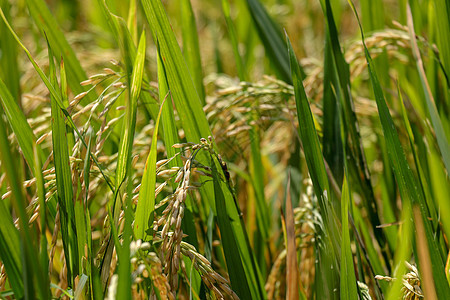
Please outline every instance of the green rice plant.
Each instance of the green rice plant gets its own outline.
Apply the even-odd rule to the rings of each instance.
[[[155,0],[20,1],[0,0],[0,299],[414,299],[444,299],[450,292],[449,203],[449,89],[448,4],[444,1],[362,1],[356,5],[327,0],[283,1],[189,1],[175,2]]]

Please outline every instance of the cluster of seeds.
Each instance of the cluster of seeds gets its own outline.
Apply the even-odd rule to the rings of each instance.
[[[192,180],[193,175],[202,176],[211,176],[209,167],[204,165],[195,159],[199,151],[212,149],[212,137],[208,140],[202,138],[199,144],[189,143],[177,144],[172,147],[177,148],[184,148],[178,155],[184,154],[182,157],[184,164],[182,168],[176,167],[158,171],[157,175],[168,179],[156,189],[156,195],[171,179],[177,186],[174,192],[168,196],[155,207],[158,208],[163,205],[168,204],[160,216],[155,218],[152,231],[157,232],[161,226],[160,235],[162,242],[162,250],[164,265],[164,270],[169,277],[172,288],[176,289],[178,285],[178,272],[180,265],[181,244],[183,236],[183,232],[181,225],[185,209],[185,201],[189,191],[198,189],[202,184]],[[159,161],[157,165],[159,169],[167,165],[174,157],[167,160]]]
[[[409,300],[413,300],[425,298],[421,288],[421,281],[417,267],[405,261],[405,264],[409,272],[403,275],[402,281],[403,285],[401,290],[403,294],[402,299]],[[376,275],[374,279],[380,280],[384,280],[390,282],[397,279],[387,276],[380,275]]]
[[[185,242],[181,242],[181,250],[182,254],[190,258],[193,263],[194,267],[200,274],[203,281],[206,285],[215,295],[217,299],[223,299],[228,298],[235,299],[239,299],[235,292],[230,288],[228,280],[223,277],[218,273],[212,269],[211,264],[203,255],[199,254],[193,246]]]

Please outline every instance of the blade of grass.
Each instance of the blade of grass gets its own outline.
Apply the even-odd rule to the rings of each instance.
[[[64,61],[66,62],[68,75],[68,82],[71,89],[75,94],[79,94],[85,91],[84,87],[80,85],[80,82],[85,81],[87,77],[82,67],[73,50],[67,41],[56,20],[52,13],[51,13],[44,0],[25,0],[31,16],[40,30],[45,33],[50,44],[54,52],[56,57],[63,57]],[[93,94],[88,94],[85,98],[80,101],[84,104],[93,100],[94,98]]]
[[[15,211],[19,218],[19,223],[20,229],[18,235],[14,233],[17,229],[11,227],[12,221],[8,212],[3,202],[0,206],[0,212],[5,218],[5,224],[2,224],[1,230],[10,230],[10,232],[3,232],[4,234],[0,240],[1,245],[0,247],[2,259],[6,262],[5,266],[12,276],[12,287],[18,294],[26,298],[32,298],[43,297],[46,293],[45,278],[48,279],[48,275],[43,273],[39,263],[39,252],[35,243],[36,239],[34,226],[29,227],[29,221],[26,210],[27,205],[27,201],[24,195],[23,186],[18,173],[17,161],[12,155],[9,142],[6,134],[6,130],[3,125],[4,123],[0,121],[0,155],[2,166],[5,170],[6,175],[13,197],[12,203]],[[20,253],[20,262],[16,259],[19,257],[9,251],[12,250]],[[21,278],[17,277],[19,270]],[[5,248],[15,246],[15,248]]]
[[[8,121],[12,129],[15,134],[23,155],[33,173],[35,173],[35,164],[33,152],[33,145],[36,140],[31,128],[28,123],[25,116],[18,105],[18,104],[14,99],[2,79],[0,79],[0,100],[4,111]]]
[[[303,144],[308,146],[303,148],[304,150],[310,175],[313,182],[315,193],[319,197],[322,209],[326,206],[324,201],[325,201],[324,193],[330,193],[329,185],[318,137],[314,123],[314,121],[307,97],[302,82],[299,66],[289,39],[286,34],[291,67],[292,81],[294,85],[295,98],[296,102],[297,113],[299,124],[299,133],[302,140]]]
[[[420,158],[415,148],[415,139],[403,100],[403,98],[400,91],[400,87],[398,87],[398,92],[403,120],[409,139],[411,149],[418,174],[418,181],[423,192],[429,209],[430,214],[434,222],[438,221],[437,220],[435,203],[432,199],[431,192],[431,185],[429,185],[430,179],[425,173],[423,169],[423,166],[420,161]],[[427,157],[432,155],[435,153],[427,153]],[[445,210],[447,208],[445,205],[440,208]]]
[[[359,130],[359,126],[355,111],[351,93],[350,75],[349,66],[345,60],[339,41],[339,36],[334,19],[330,0],[321,1],[322,9],[327,21],[328,36],[331,49],[330,74],[331,80],[338,100],[341,104],[343,113],[342,122],[346,139],[348,134],[351,143],[346,144],[349,149],[346,154],[351,158],[347,159],[349,170],[348,180],[356,181],[355,186],[361,186],[360,191],[364,198],[364,204],[368,212],[372,224],[380,224],[378,213],[378,205],[374,195],[371,183],[369,170],[367,165],[363,146]],[[375,228],[374,231],[377,241],[384,252],[385,239],[384,232],[380,229]],[[387,262],[388,258],[386,253],[382,254]]]
[[[323,218],[323,228],[317,228],[320,242],[317,243],[319,259],[317,259],[318,269],[319,287],[321,279],[325,289],[320,288],[316,297],[328,297],[337,298],[339,293],[339,282],[335,280],[338,276],[338,271],[337,267],[339,258],[338,250],[340,249],[340,237],[336,222],[335,216],[332,210],[329,197],[333,197],[333,193],[331,193],[328,180],[323,157],[312,114],[306,94],[302,83],[300,69],[288,36],[286,35],[288,51],[290,59],[292,78],[294,89],[297,112],[297,116],[299,123],[299,134],[302,141],[304,154],[315,193],[318,199],[321,214]]]
[[[141,34],[138,49],[131,76],[129,96],[127,98],[125,117],[118,154],[116,173],[116,190],[118,190],[122,183],[126,180],[128,164],[131,162],[131,150],[133,142],[136,122],[137,103],[141,92],[142,81],[144,69],[146,44],[145,39],[145,31]],[[123,52],[123,56],[127,55],[127,52]]]
[[[60,92],[59,94],[53,85],[52,85],[47,77],[31,55],[29,51],[24,45],[14,31],[7,20],[3,12],[0,7],[0,15],[16,41],[21,47],[24,51],[32,64],[34,68],[54,99],[61,110],[66,117],[69,125],[77,134],[81,141],[84,147],[87,148],[87,144],[82,137],[78,129],[72,119],[64,104]],[[99,168],[100,172],[111,190],[114,191],[109,179],[106,175],[102,167],[95,156],[91,154],[93,160],[97,167]]]
[[[365,43],[364,34],[357,12],[352,2],[349,0],[351,6],[357,19],[360,28],[362,40],[368,65],[369,74],[375,96],[383,131],[386,141],[392,166],[403,201],[411,201],[413,205],[419,205],[421,216],[423,220],[424,230],[429,250],[433,277],[437,293],[439,298],[443,298],[450,293],[450,288],[445,276],[443,260],[439,252],[439,248],[432,232],[432,229],[428,219],[429,215],[422,191],[418,187],[417,181],[412,172],[408,164],[391,116],[385,101],[383,93],[376,74],[374,70],[371,58]]]
[[[357,299],[358,297],[355,272],[354,267],[353,258],[351,249],[348,218],[349,214],[349,205],[352,201],[351,192],[349,184],[345,176],[344,176],[342,192],[341,205],[342,234],[341,247],[341,253],[340,274],[341,278],[340,285],[340,299]]]
[[[67,268],[68,285],[74,288],[74,279],[79,273],[78,249],[77,244],[74,204],[74,198],[72,184],[72,171],[70,165],[69,156],[68,141],[66,131],[66,125],[63,114],[57,104],[55,99],[51,94],[52,132],[53,160],[55,165],[55,169],[58,201],[60,210],[61,222],[61,230],[63,238],[63,242]],[[49,70],[51,83],[53,87],[58,87],[58,83],[56,77],[56,71],[52,49],[48,44]]]
[[[434,4],[435,14],[436,17],[434,19],[437,32],[437,43],[444,67],[446,74],[449,75],[450,73],[450,31],[447,29],[450,28],[450,5],[448,1],[442,0],[437,0],[432,2]]]
[[[201,106],[201,101],[196,91],[180,49],[170,25],[161,1],[142,0],[141,2],[148,23],[151,27],[154,39],[158,41],[160,49],[160,54],[163,60],[170,90],[177,109],[180,115],[182,115],[181,121],[187,137],[188,141],[199,141],[201,137],[206,137],[211,135],[206,117]]]
[[[201,63],[200,49],[195,18],[195,17],[190,0],[182,0],[180,4],[181,6],[181,22],[183,25],[181,27],[183,43],[183,54],[198,95],[201,101],[202,105],[206,105],[203,81],[202,62]]]
[[[237,71],[240,81],[245,81],[247,77],[241,55],[240,56],[238,38],[236,32],[235,27],[231,18],[231,12],[229,2],[228,0],[222,0],[222,10],[224,14],[229,36],[230,38],[234,56],[236,64]]]
[[[264,178],[263,176],[264,172],[261,158],[260,147],[260,143],[259,130],[253,125],[250,133],[251,157],[250,172],[252,176],[252,183],[257,203],[256,207],[258,228],[262,238],[262,242],[265,243],[269,237],[270,219],[268,216],[268,209],[264,194]],[[240,53],[239,54],[238,42],[233,22],[232,22],[230,14],[230,8],[228,0],[222,0],[222,8],[226,21],[232,45],[239,77],[240,81],[245,81],[246,77],[245,70]],[[259,261],[261,261],[261,267],[264,267],[264,251],[265,247],[257,247],[256,248],[262,250],[257,252],[257,256],[259,256]],[[252,118],[257,118],[256,114]]]
[[[166,147],[167,157],[176,157],[169,162],[169,167],[180,166],[182,162],[178,154],[178,149],[171,146],[179,142],[179,138],[173,109],[173,103],[167,82],[167,78],[163,62],[159,50],[159,44],[157,45],[158,90],[160,103],[164,103],[162,105],[161,121],[163,130],[164,140]],[[198,249],[197,229],[192,215],[193,207],[190,197],[187,197],[185,214],[182,223],[182,229],[187,235],[187,241]],[[201,278],[197,270],[194,269],[192,261],[187,257],[183,257],[183,260],[186,265],[186,270],[192,270],[189,274],[189,279],[190,295],[197,295],[200,293],[201,283]],[[169,98],[165,101],[163,100],[167,97]]]
[[[117,290],[116,299],[131,299],[132,297],[131,267],[130,260],[130,244],[132,237],[133,230],[132,225],[132,219],[133,221],[131,194],[132,193],[127,193],[127,197],[126,201],[125,210],[124,229],[122,237],[123,237],[123,241],[120,252],[119,257],[119,262],[118,277],[119,275]],[[131,181],[128,190],[131,192]],[[131,171],[131,165],[130,168],[130,173]],[[141,39],[142,42],[142,36]]]
[[[402,223],[401,228],[398,235],[398,241],[397,243],[398,247],[395,254],[395,264],[394,273],[392,277],[397,279],[390,288],[386,298],[388,300],[398,300],[401,296],[401,290],[403,286],[403,282],[400,278],[406,273],[405,261],[408,261],[411,255],[411,243],[412,239],[413,227],[411,216],[412,215],[410,203],[409,202],[405,202],[402,208],[402,218],[401,216]]]
[[[95,135],[91,126],[87,131],[88,145],[85,157],[83,170],[84,176],[84,195],[85,218],[84,217],[86,232],[86,266],[85,270],[89,280],[89,290],[88,294],[90,297],[90,299],[95,299],[94,284],[94,279],[95,275],[92,266],[93,266],[92,237],[91,221],[88,202],[90,179],[91,159],[90,155],[91,148]]]
[[[315,192],[319,200],[319,204],[327,222],[332,219],[331,211],[329,211],[329,202],[328,195],[331,195],[324,162],[311,110],[309,104],[302,82],[299,66],[289,39],[286,34],[291,66],[292,80],[294,87],[298,121],[299,121],[299,133],[304,147],[303,147],[309,171],[313,184]]]
[[[331,41],[329,37],[329,30],[327,30],[326,34],[324,54],[324,62],[323,101],[323,154],[331,169],[338,185],[342,185],[344,169],[344,151],[342,143],[339,121],[339,114],[337,113],[338,105],[338,100],[332,89],[332,82],[334,75],[333,55],[331,45]]]
[[[234,216],[228,213],[233,205],[229,198],[225,198],[221,185],[223,184],[220,179],[217,167],[214,158],[211,156],[213,180],[214,182],[214,193],[216,204],[218,225],[220,230],[224,253],[231,284],[233,289],[241,299],[256,299],[256,295],[251,294],[251,293],[243,265],[244,263],[239,253],[239,249],[236,240],[237,238],[234,234],[232,227],[234,222],[239,222],[239,219],[233,218]]]
[[[182,128],[185,133],[187,141],[198,141],[203,137],[209,137],[211,133],[205,114],[201,106],[201,101],[196,91],[185,62],[182,56],[181,51],[173,32],[161,1],[153,1],[143,0],[142,4],[148,23],[152,30],[153,36],[159,48],[159,52],[162,60],[169,89],[179,115],[184,116],[181,119]],[[208,181],[200,191],[202,198],[208,199],[208,203],[202,203],[207,212],[209,210],[208,205],[212,206],[215,212],[214,204],[212,184]],[[205,158],[204,154],[200,152],[200,158]]]
[[[137,18],[137,14],[136,16],[137,10],[137,0],[130,0],[129,7],[128,17],[127,22],[127,26],[129,30],[131,37],[131,38],[136,45],[138,42],[138,37]]]
[[[283,40],[282,33],[275,23],[269,15],[263,5],[257,0],[246,0],[248,9],[252,17],[253,22],[257,30],[258,34],[270,60],[273,64],[276,72],[281,79],[288,83],[292,83],[291,73],[289,67],[289,57],[287,54],[287,49]],[[305,78],[305,74],[301,68],[299,67],[301,79]]]
[[[47,299],[51,298],[50,287],[50,276],[48,271],[49,262],[47,250],[47,244],[46,230],[47,222],[46,213],[45,188],[43,174],[39,171],[43,168],[38,153],[38,147],[40,146],[34,144],[33,148],[35,163],[36,185],[37,195],[39,200],[40,210],[39,208],[40,220],[40,254],[39,261],[41,269],[43,274],[41,284],[42,282],[41,293],[42,299]]]
[[[125,68],[131,72],[131,67],[136,58],[136,51],[137,51],[132,34],[129,30],[124,20],[120,17],[115,15],[111,12],[106,4],[106,0],[96,0],[99,6],[103,15],[107,22],[116,42],[120,45],[121,49],[127,49],[127,54],[122,56],[123,63],[127,66]],[[155,120],[157,116],[159,110],[156,104],[156,102],[151,96],[151,95],[143,90],[140,96],[142,102],[149,113],[153,120]],[[143,77],[144,82],[149,82],[149,80],[146,72],[144,72]]]
[[[101,277],[103,286],[106,287],[106,283],[109,277],[110,262],[113,254],[114,246],[117,252],[122,248],[117,240],[117,234],[113,231],[118,231],[119,217],[121,209],[126,207],[121,201],[122,196],[121,191],[122,184],[129,178],[128,183],[131,183],[130,167],[136,120],[137,104],[141,91],[144,70],[146,45],[145,34],[145,30],[141,35],[135,59],[134,64],[129,63],[127,58],[131,49],[130,40],[125,37],[127,29],[124,20],[118,19],[119,25],[117,29],[119,32],[121,53],[124,58],[126,64],[125,71],[129,82],[127,99],[125,117],[122,129],[117,161],[115,191],[113,196],[108,205],[108,211],[111,211],[112,225],[111,236],[108,242],[106,254],[103,256],[101,267]],[[135,224],[137,226],[141,224],[140,221]],[[143,239],[140,235],[137,239]],[[127,253],[126,251],[123,257],[126,257]],[[121,292],[125,291],[123,286]],[[129,265],[129,257],[128,262],[124,263]]]
[[[252,126],[249,132],[250,144],[250,173],[252,181],[252,184],[256,200],[256,215],[258,227],[257,227],[262,239],[263,247],[258,247],[259,249],[264,250],[266,244],[269,238],[270,234],[269,232],[271,227],[270,222],[269,210],[264,193],[264,175],[265,173],[262,161],[260,139],[260,129],[256,126]],[[260,260],[263,267],[264,265],[264,251],[258,251],[259,253],[259,262]],[[256,113],[252,117],[255,121],[258,117]]]
[[[4,266],[9,282],[10,286],[14,292],[14,296],[19,299],[24,296],[24,289],[22,277],[22,263],[20,259],[20,252],[16,250],[21,248],[19,241],[20,239],[18,230],[15,227],[11,215],[4,202],[5,201],[0,201],[0,217],[2,221],[0,224],[0,258]],[[4,128],[0,123],[0,135],[4,135]]]
[[[407,20],[410,36],[411,44],[414,56],[416,60],[416,64],[421,81],[422,85],[425,95],[426,102],[430,116],[433,127],[435,132],[438,145],[445,165],[448,173],[450,173],[450,147],[446,137],[444,129],[442,123],[435,105],[434,99],[430,89],[426,75],[423,67],[423,63],[421,57],[417,44],[413,21],[411,11],[409,4],[407,6]]]
[[[140,190],[138,203],[136,209],[134,228],[135,239],[152,239],[153,221],[153,217],[155,202],[156,169],[157,147],[158,128],[160,121],[163,105],[164,107],[164,100],[161,104],[161,108],[155,123],[155,127],[152,138],[149,155],[148,155],[145,166]]]
[[[2,38],[0,42],[0,47],[2,54],[0,57],[0,65],[2,66],[0,69],[0,77],[5,83],[13,97],[19,101],[20,97],[20,76],[18,64],[17,53],[17,46],[14,42],[13,36],[9,33],[7,27],[0,23],[0,35]],[[11,20],[10,14],[11,4],[6,0],[0,0],[0,6],[5,13],[7,19]]]
[[[160,103],[164,103],[162,107],[161,123],[163,128],[164,142],[166,146],[167,157],[174,157],[178,151],[171,146],[180,142],[179,140],[177,127],[175,121],[175,117],[173,107],[173,103],[168,84],[167,79],[166,73],[162,59],[159,49],[159,44],[158,42],[157,47],[158,89]],[[178,156],[170,163],[170,167],[176,166],[180,166],[182,163],[181,159]],[[167,97],[170,97],[165,101],[163,100]]]
[[[353,219],[349,209],[350,203],[353,203],[352,198],[352,192],[349,181],[348,182],[349,170],[347,160],[344,160],[343,164],[344,166],[344,174],[341,197],[341,235],[340,268],[340,299],[356,299],[360,293],[357,289],[357,283],[355,274],[349,229],[349,217],[352,221],[352,225],[354,226],[355,234],[357,234]],[[337,114],[338,116],[336,121],[340,129],[339,133],[340,133],[341,142],[343,146],[343,156],[347,158],[347,141],[345,133],[343,118],[344,114],[342,111],[342,106],[340,102],[336,102]]]

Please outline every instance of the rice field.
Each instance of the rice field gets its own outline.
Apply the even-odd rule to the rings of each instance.
[[[0,299],[447,299],[450,294],[450,144],[450,3],[445,0],[401,1],[383,0],[276,0],[165,1],[157,0],[0,0]]]

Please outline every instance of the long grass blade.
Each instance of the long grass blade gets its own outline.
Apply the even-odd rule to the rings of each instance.
[[[224,14],[229,36],[231,41],[234,56],[236,64],[237,72],[240,80],[243,81],[247,80],[247,74],[245,73],[245,69],[244,65],[239,49],[239,45],[236,30],[231,17],[231,12],[230,5],[228,0],[222,0],[222,10]]]
[[[0,100],[4,111],[8,121],[11,127],[17,138],[19,145],[21,148],[23,155],[27,162],[30,169],[34,172],[34,164],[35,166],[33,151],[33,144],[36,140],[36,139],[26,119],[17,102],[13,98],[7,87],[2,79],[0,79]]]
[[[0,218],[3,220],[0,224],[0,257],[5,269],[7,276],[8,274],[9,283],[14,293],[15,297],[22,298],[24,294],[24,289],[22,277],[22,265],[19,251],[16,249],[20,249],[19,236],[19,232],[15,227],[9,211],[5,205],[4,201],[0,201]],[[0,135],[6,136],[4,128],[0,123]]]
[[[372,60],[365,43],[363,30],[359,22],[359,17],[353,4],[350,0],[349,2],[352,7],[359,24],[367,62],[369,70],[369,74],[376,100],[383,131],[389,151],[390,159],[403,201],[411,201],[412,204],[419,206],[428,248],[430,252],[430,258],[432,269],[433,278],[437,293],[440,298],[450,293],[450,288],[445,276],[443,260],[439,252],[439,248],[432,232],[431,225],[428,219],[429,213],[424,198],[423,193],[418,187],[417,181],[413,174],[411,169],[408,164],[391,116],[384,97],[377,75],[374,71]]]
[[[118,160],[116,172],[116,190],[119,188],[126,178],[128,165],[131,160],[131,149],[134,138],[136,119],[137,104],[141,91],[142,82],[144,69],[146,44],[145,39],[145,32],[143,32],[141,36],[133,70],[131,75],[130,88],[130,93],[127,101],[124,124],[121,135],[121,141],[118,153]],[[127,55],[126,51],[123,55]]]
[[[330,190],[322,152],[319,142],[312,113],[302,82],[301,71],[289,39],[286,35],[290,61],[292,81],[294,85],[294,89],[297,112],[297,116],[299,123],[299,135],[301,139],[310,177],[313,183],[313,187],[317,198],[324,224],[324,229],[318,229],[318,235],[321,235],[321,245],[318,245],[320,254],[319,255],[318,263],[320,270],[318,276],[325,278],[325,282],[328,282],[326,289],[319,289],[324,296],[328,297],[337,298],[339,289],[338,284],[335,280],[338,275],[336,270],[339,258],[338,254],[340,239],[335,217],[330,204],[330,199],[333,195]],[[323,273],[325,269],[329,270],[325,273]],[[318,297],[322,297],[319,293]]]
[[[13,98],[18,100],[20,96],[20,71],[19,73],[17,46],[14,42],[13,36],[9,33],[8,29],[4,24],[0,24],[0,36],[2,36],[2,39],[0,43],[0,47],[2,51],[2,55],[0,57],[0,65],[2,66],[0,69],[0,77],[5,83],[13,97]],[[4,12],[7,19],[11,20],[10,11],[12,6],[8,1],[4,0],[0,0],[0,6]]]
[[[190,0],[182,0],[180,4],[181,6],[181,21],[183,25],[182,27],[183,47],[183,52],[186,62],[188,68],[197,92],[200,99],[202,103],[202,105],[206,105],[205,98],[205,92],[203,82],[203,78],[202,63],[201,59],[199,42],[198,38],[196,22],[195,17]]]
[[[155,123],[155,127],[152,138],[149,154],[146,161],[139,196],[139,200],[136,209],[134,228],[134,232],[136,239],[152,239],[153,221],[153,215],[155,203],[156,168],[157,148],[158,126],[159,126],[163,105],[164,107],[164,100],[161,104],[161,108]]]
[[[423,65],[421,57],[417,44],[413,21],[410,7],[411,6],[407,5],[407,17],[411,43],[412,45],[413,53],[416,59],[416,63],[418,71],[424,92],[426,102],[430,116],[433,127],[436,134],[436,139],[445,165],[448,173],[450,173],[450,147],[447,138],[445,134],[444,128],[435,105],[434,98],[430,89]]]
[[[275,70],[280,79],[284,80],[286,82],[291,83],[292,81],[290,74],[289,63],[289,58],[283,37],[282,33],[259,0],[246,0],[248,9],[252,17],[253,22],[257,30],[262,43],[270,60],[273,62]],[[299,68],[302,79],[306,76],[300,66]]]
[[[27,203],[22,185],[20,181],[18,170],[17,161],[13,158],[6,133],[6,129],[3,125],[4,123],[0,121],[0,155],[2,166],[6,172],[6,176],[13,196],[12,204],[18,216],[18,222],[20,226],[19,235],[13,224],[10,216],[3,201],[0,205],[0,212],[5,219],[5,224],[2,224],[0,229],[4,235],[0,240],[0,254],[2,259],[5,263],[7,270],[12,277],[12,282],[10,282],[14,291],[23,297],[30,298],[43,297],[46,293],[45,278],[49,279],[47,274],[43,274],[39,262],[39,253],[37,246],[34,242],[36,239],[34,225],[30,231],[29,222],[26,210]],[[16,254],[10,252],[12,251],[18,252]],[[17,248],[9,248],[15,246]]]
[[[69,283],[73,287],[75,277],[79,274],[78,249],[77,244],[74,204],[74,198],[72,184],[72,172],[69,160],[69,147],[66,130],[66,125],[64,116],[57,104],[55,98],[51,95],[52,129],[53,159],[54,161],[57,186],[57,194],[61,218],[61,224],[68,275]],[[48,52],[49,54],[49,66],[50,78],[52,86],[57,87],[58,83],[56,77],[56,71],[52,49],[49,44]]]
[[[386,298],[388,300],[397,300],[401,295],[401,290],[403,286],[403,282],[399,279],[406,273],[405,261],[408,261],[411,255],[412,251],[411,239],[413,231],[411,215],[412,214],[411,207],[409,202],[405,202],[402,213],[401,221],[403,221],[400,231],[399,229],[398,242],[399,248],[397,249],[395,257],[395,265],[393,277],[399,280],[395,280],[390,288]]]
[[[169,86],[177,110],[182,117],[181,121],[188,140],[197,142],[202,137],[206,137],[211,135],[207,121],[201,105],[201,101],[197,93],[180,49],[170,25],[161,1],[144,0],[141,2],[148,23],[151,27],[154,38],[158,40],[160,50],[160,54],[163,59]]]
[[[341,205],[342,234],[341,251],[340,273],[341,277],[340,288],[340,299],[354,299],[358,298],[356,279],[354,268],[353,258],[351,249],[349,227],[348,217],[349,213],[349,203],[352,203],[351,192],[347,179],[344,177],[342,192]]]
[[[46,36],[54,52],[56,57],[62,57],[66,63],[69,81],[68,82],[71,89],[75,94],[79,94],[85,91],[84,87],[80,85],[80,82],[85,81],[87,77],[83,69],[72,48],[66,39],[57,22],[47,6],[44,0],[25,0],[31,16],[34,20],[37,26]],[[92,94],[87,94],[85,98],[81,100],[83,104],[93,99]]]
[[[234,204],[233,199],[224,195],[222,185],[214,158],[211,156],[214,185],[214,189],[217,212],[218,223],[221,234],[222,243],[227,265],[229,271],[231,284],[233,288],[241,299],[255,299],[256,295],[252,295],[250,289],[249,284],[245,275],[245,270],[243,264],[248,262],[243,262],[241,257],[239,254],[239,249],[235,239],[239,238],[234,235],[232,227],[234,222],[239,222],[239,219],[236,219],[236,214],[230,214],[229,211],[233,209]]]
[[[13,36],[16,41],[24,51],[41,79],[42,80],[59,107],[67,119],[68,124],[77,134],[81,141],[83,146],[87,148],[87,144],[82,137],[79,131],[71,117],[64,104],[61,95],[51,83],[45,74],[34,59],[29,51],[21,41],[10,25],[5,16],[3,12],[0,7],[0,15]],[[112,191],[114,190],[111,184],[109,178],[105,174],[104,170],[97,160],[96,156],[92,155],[92,158],[94,162],[99,169],[106,182]]]
[[[331,78],[329,78],[335,91],[335,96],[342,106],[343,116],[341,122],[345,136],[345,140],[349,139],[352,142],[346,143],[344,147],[350,147],[346,154],[351,158],[347,159],[349,170],[347,180],[357,182],[361,193],[364,197],[364,203],[373,224],[380,224],[378,213],[378,205],[376,201],[371,183],[370,174],[367,164],[359,129],[360,126],[354,108],[354,104],[351,93],[350,72],[348,63],[345,60],[338,37],[338,33],[330,0],[321,1],[322,7],[327,23],[327,37],[331,53],[325,53],[331,57],[328,66]],[[375,228],[374,231],[377,241],[385,253],[385,238],[384,233],[381,229]],[[343,149],[337,149],[336,152],[344,152]],[[338,169],[335,173],[342,174]],[[383,253],[386,261],[387,255]],[[327,118],[329,114],[327,111]],[[337,165],[341,167],[344,165]],[[332,95],[327,96],[332,97]]]

